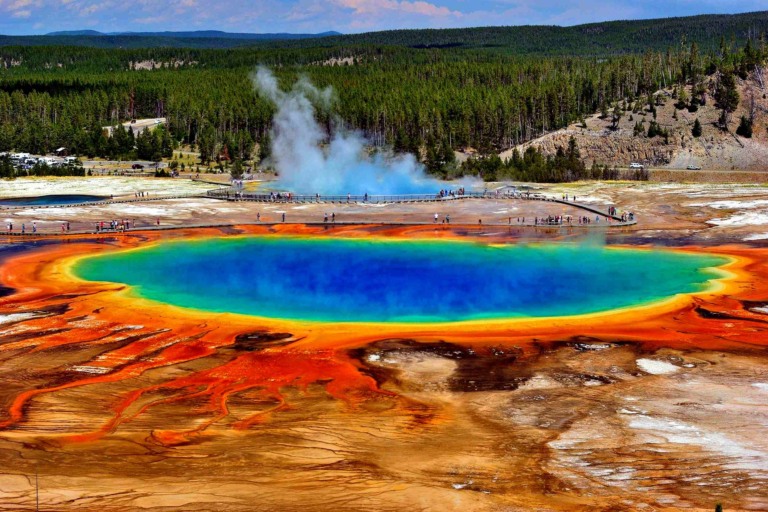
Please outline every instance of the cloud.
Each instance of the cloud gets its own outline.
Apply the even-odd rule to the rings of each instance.
[[[29,18],[32,14],[30,10],[19,10],[21,11],[16,11],[11,14],[11,16],[15,18],[24,19]]]
[[[28,6],[32,4],[32,0],[16,0],[8,4],[8,10],[14,11]]]
[[[83,17],[89,16],[95,13],[106,9],[111,6],[109,2],[102,3],[98,3],[87,5],[82,5],[78,10],[78,14]]]
[[[462,16],[461,12],[456,10],[452,10],[447,7],[434,4],[423,1],[418,1],[412,2],[408,1],[388,0],[335,0],[335,3],[343,8],[352,9],[357,16],[366,15],[386,15],[387,11],[391,11],[412,14],[417,14],[429,17]]]
[[[138,24],[142,25],[162,23],[169,19],[164,16],[148,16],[150,17],[136,18],[133,21]]]

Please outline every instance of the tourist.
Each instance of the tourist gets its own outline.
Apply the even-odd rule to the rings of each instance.
[[[335,223],[335,212],[332,212],[331,217],[332,224],[333,223]]]
[[[285,219],[286,215],[284,211],[282,214],[282,222],[285,222]]]
[[[156,225],[159,226],[160,224],[160,220],[158,217],[156,220]]]
[[[450,217],[447,213],[445,217],[446,224],[450,224]]]
[[[256,218],[257,222],[260,222],[260,214],[258,211],[257,214]]]
[[[438,221],[439,216],[438,213],[435,213],[434,216],[434,223],[436,224]]]
[[[33,233],[36,233],[37,231],[36,224],[37,223],[33,221],[32,226]]]
[[[324,219],[323,222],[326,223],[328,222],[328,216],[327,211],[324,215]]]

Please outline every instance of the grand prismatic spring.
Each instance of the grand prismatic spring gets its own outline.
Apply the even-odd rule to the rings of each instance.
[[[257,316],[326,322],[454,321],[491,318],[565,316],[603,311],[647,303],[681,293],[701,291],[714,274],[705,270],[726,263],[726,259],[663,251],[607,250],[601,247],[557,245],[512,245],[496,246],[440,241],[393,242],[373,239],[359,240],[270,237],[260,237],[161,244],[153,247],[82,260],[75,268],[75,274],[88,280],[127,283],[141,297],[202,310],[248,314]]]

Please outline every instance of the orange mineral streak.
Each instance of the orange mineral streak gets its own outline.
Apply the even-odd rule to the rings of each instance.
[[[765,316],[750,312],[741,301],[765,301],[768,297],[768,250],[734,246],[700,249],[690,247],[681,250],[726,255],[732,258],[718,284],[705,293],[679,296],[647,306],[574,317],[478,321],[439,324],[404,324],[322,323],[279,320],[189,310],[128,296],[123,285],[88,282],[73,277],[69,269],[77,258],[106,251],[139,247],[162,240],[226,235],[215,229],[189,229],[164,232],[131,233],[99,241],[89,236],[27,252],[6,262],[0,269],[0,281],[17,292],[0,300],[0,315],[23,314],[0,325],[0,361],[17,354],[87,347],[95,354],[87,362],[52,369],[57,378],[31,384],[8,401],[0,415],[0,429],[16,429],[25,422],[25,411],[37,397],[78,387],[121,382],[130,387],[145,373],[188,362],[211,360],[208,367],[179,376],[172,372],[160,382],[128,389],[113,400],[110,420],[101,425],[88,425],[89,432],[66,436],[61,442],[90,442],[112,433],[159,408],[187,402],[197,405],[188,414],[200,416],[193,428],[155,429],[151,438],[161,445],[186,443],[215,425],[243,430],[287,406],[286,389],[307,393],[310,386],[321,386],[329,396],[352,408],[373,397],[390,397],[348,352],[384,339],[411,339],[422,343],[443,341],[470,346],[481,352],[489,347],[509,346],[531,354],[549,345],[582,336],[607,341],[633,342],[649,350],[661,347],[716,350],[761,348],[767,344]],[[319,236],[472,239],[475,231],[455,225],[451,229],[416,226],[336,226],[277,225],[238,227],[235,235],[306,235]],[[286,333],[284,344],[238,347],[237,338],[254,333]],[[233,416],[229,401],[240,394],[273,404],[257,411]],[[484,243],[516,241],[508,232],[481,238]]]

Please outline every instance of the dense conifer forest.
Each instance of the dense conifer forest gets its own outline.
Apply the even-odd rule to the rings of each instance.
[[[223,154],[233,159],[251,159],[255,143],[266,141],[273,107],[254,90],[249,77],[257,65],[271,66],[287,89],[300,76],[306,76],[320,87],[332,86],[336,94],[331,105],[318,111],[326,124],[341,123],[364,132],[373,143],[422,155],[429,170],[437,174],[456,174],[451,150],[471,147],[486,156],[579,120],[592,113],[649,103],[649,95],[661,88],[691,85],[696,102],[712,96],[732,112],[732,100],[725,91],[768,57],[764,34],[768,13],[754,13],[750,16],[716,16],[599,24],[563,29],[556,27],[515,27],[518,35],[530,29],[534,35],[511,40],[508,28],[392,32],[266,43],[246,48],[226,49],[165,48],[110,49],[81,46],[8,46],[0,48],[0,151],[16,150],[43,154],[62,146],[77,154],[90,156],[159,158],[180,144],[189,144],[199,150],[204,163]],[[101,127],[143,117],[167,117],[169,127],[139,141],[120,131],[109,139]],[[530,154],[524,171],[509,171],[536,179],[550,164],[536,164]],[[597,172],[580,167],[548,177],[557,180],[589,176]],[[504,162],[501,169],[521,169],[527,155],[521,155],[518,163]],[[522,43],[538,46],[540,52],[517,49]],[[585,40],[592,41],[585,51],[571,51]],[[704,85],[706,76],[718,76],[716,85]],[[560,161],[573,161],[573,147]],[[473,162],[478,170],[490,164]]]

